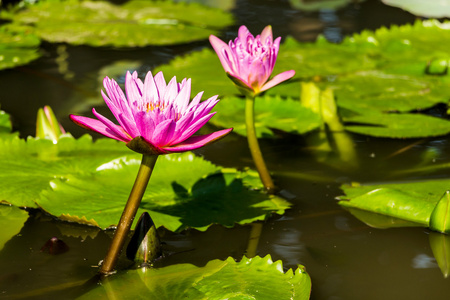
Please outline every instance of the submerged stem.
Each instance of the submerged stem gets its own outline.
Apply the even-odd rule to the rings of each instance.
[[[142,160],[136,179],[127,202],[119,222],[107,254],[101,266],[100,273],[104,275],[109,275],[113,271],[130,229],[148,183],[156,162],[158,155],[148,155],[144,154]]]
[[[255,165],[259,174],[261,180],[268,193],[275,193],[275,186],[267,168],[260,149],[256,134],[254,119],[254,97],[246,97],[245,115],[246,119],[247,138],[250,151]]]

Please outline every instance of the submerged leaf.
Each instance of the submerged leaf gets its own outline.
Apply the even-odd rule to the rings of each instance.
[[[263,258],[256,257],[249,259],[245,257],[238,263],[231,257],[224,261],[216,260],[210,261],[205,267],[199,267],[189,264],[179,264],[161,268],[130,270],[104,279],[101,285],[79,298],[87,300],[108,298],[121,299],[236,299],[283,299],[304,300],[309,299],[311,288],[311,281],[309,275],[305,272],[304,267],[300,266],[293,272],[291,268],[284,274],[281,260],[274,263],[269,255]],[[125,288],[133,285],[133,289]]]
[[[20,232],[25,222],[28,218],[28,213],[24,210],[14,207],[6,205],[0,205],[0,228],[3,228],[0,232],[0,250],[4,248],[5,243],[9,241],[13,237]]]

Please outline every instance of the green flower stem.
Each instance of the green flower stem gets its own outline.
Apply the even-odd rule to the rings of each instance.
[[[148,155],[144,154],[142,160],[136,179],[125,207],[116,230],[108,252],[101,266],[100,273],[104,275],[108,275],[112,273],[129,232],[145,191],[156,162],[158,155]]]
[[[275,189],[275,186],[267,168],[260,149],[256,134],[254,118],[254,107],[255,97],[246,97],[245,115],[246,119],[247,138],[250,151],[255,165],[259,174],[261,180],[268,193],[274,193]]]

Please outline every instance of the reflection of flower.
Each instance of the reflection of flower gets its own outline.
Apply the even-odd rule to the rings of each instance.
[[[126,96],[115,80],[106,77],[103,82],[107,95],[102,91],[104,100],[120,125],[117,125],[93,109],[93,113],[97,119],[71,115],[71,119],[79,125],[114,139],[126,142],[128,147],[137,152],[148,154],[162,154],[187,151],[201,147],[228,134],[233,129],[227,129],[200,136],[191,136],[197,131],[216,113],[209,113],[218,101],[217,96],[212,97],[200,103],[202,93],[197,94],[190,103],[191,79],[183,79],[182,83],[177,83],[175,76],[167,85],[161,72],[153,76],[149,71],[143,83],[138,77],[136,71],[132,74],[127,72],[125,83]]]
[[[272,30],[270,25],[265,27],[261,34],[254,37],[245,26],[241,26],[239,30],[238,35],[234,42],[230,41],[228,45],[218,38],[212,35],[210,37],[210,42],[218,56],[223,67],[232,80],[240,87],[250,91],[255,95],[260,93],[294,76],[296,71],[292,70],[278,74],[268,81],[274,67],[278,53],[281,37],[276,38],[273,42]]]

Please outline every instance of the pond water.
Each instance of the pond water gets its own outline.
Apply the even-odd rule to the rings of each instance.
[[[331,168],[316,161],[307,146],[306,137],[285,134],[276,139],[262,139],[260,143],[269,168],[273,172],[277,185],[294,196],[293,207],[282,216],[274,216],[262,223],[262,229],[257,250],[259,256],[271,255],[274,260],[282,260],[285,268],[296,268],[297,264],[303,264],[312,278],[312,299],[448,299],[450,295],[449,279],[444,278],[433,255],[429,240],[433,233],[423,228],[406,228],[376,229],[365,225],[337,204],[336,197],[343,194],[339,187],[343,182],[386,182],[445,177],[449,175],[448,169],[425,174],[411,174],[396,172],[408,166],[420,163],[424,152],[431,149],[437,153],[436,162],[450,162],[448,137],[418,140],[401,140],[379,139],[353,135],[359,166],[355,171],[350,168]],[[208,41],[179,46],[169,47],[149,47],[131,50],[43,44],[45,55],[30,65],[0,72],[1,108],[12,115],[15,128],[23,136],[34,135],[36,110],[41,106],[50,105],[65,128],[76,137],[86,132],[71,123],[66,116],[70,113],[87,113],[92,105],[98,106],[102,101],[98,88],[99,70],[115,62],[138,66],[139,71],[144,72],[168,61],[175,56],[209,46]],[[111,238],[111,232],[57,221],[34,210],[20,233],[7,243],[0,253],[0,299],[73,299],[96,284],[86,282],[96,274],[98,262],[104,257]],[[267,23],[272,25],[276,36],[291,35],[302,41],[313,41],[320,32],[330,40],[339,41],[344,35],[360,31],[364,28],[375,29],[382,25],[412,23],[415,17],[399,9],[385,6],[378,1],[366,1],[359,4],[352,4],[337,11],[301,12],[290,8],[287,1],[238,0],[233,11],[237,18],[236,27],[230,28],[224,39],[233,38],[239,25],[246,24],[252,32],[259,32]],[[161,237],[165,243],[166,257],[156,263],[157,267],[181,263],[190,263],[201,266],[213,259],[224,259],[229,256],[239,259],[244,255],[252,228],[259,225],[237,226],[231,229],[216,225],[203,232],[188,230],[177,234],[161,229]],[[253,165],[245,137],[232,136],[196,152],[216,164],[238,168]],[[40,251],[45,242],[53,236],[60,237],[71,249],[64,254],[52,256]],[[96,98],[99,102],[93,103],[81,100]],[[105,107],[99,112],[109,114]]]

